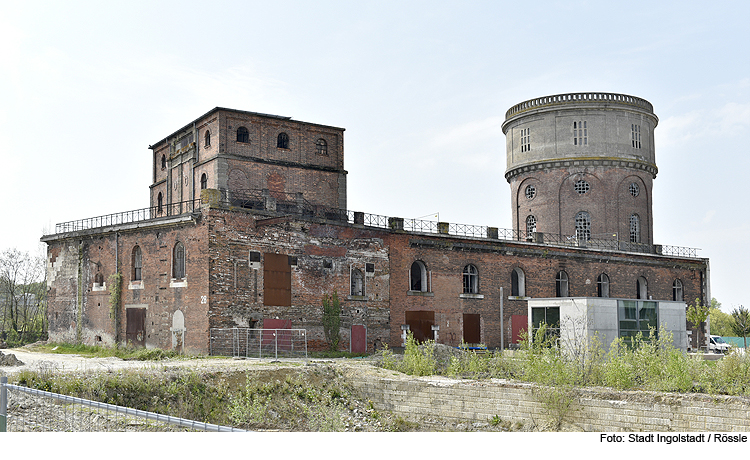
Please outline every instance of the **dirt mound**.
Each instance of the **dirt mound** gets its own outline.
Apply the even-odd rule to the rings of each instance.
[[[0,366],[21,366],[25,364],[22,361],[18,360],[14,354],[5,354],[0,351]]]

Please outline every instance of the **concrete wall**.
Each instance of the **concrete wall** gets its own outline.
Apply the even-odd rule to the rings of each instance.
[[[412,421],[426,423],[435,418],[458,422],[488,422],[496,416],[505,421],[544,428],[552,425],[558,415],[538,400],[539,387],[530,384],[506,382],[501,380],[479,381],[429,377],[415,378],[389,371],[379,370],[368,376],[362,376],[361,371],[348,381],[364,397],[372,401],[376,409],[390,411]],[[580,389],[575,397],[574,403],[563,419],[565,429],[585,431],[678,431],[682,432],[707,431],[750,431],[750,398],[631,391],[617,392],[600,389]]]

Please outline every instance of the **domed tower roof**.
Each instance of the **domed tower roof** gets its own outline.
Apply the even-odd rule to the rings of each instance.
[[[623,94],[586,92],[553,95],[528,100],[515,105],[508,110],[502,128],[506,138],[506,154],[507,166],[505,177],[511,187],[514,229],[530,238],[537,238],[541,234],[576,240],[611,239],[628,244],[613,246],[623,248],[630,244],[652,244],[653,226],[651,193],[653,180],[657,174],[653,133],[658,121],[651,104],[643,99]]]
[[[647,171],[654,179],[658,171],[655,162],[653,132],[658,123],[658,118],[654,113],[652,104],[644,99],[628,95],[612,93],[585,92],[553,95],[528,100],[515,105],[508,110],[502,128],[507,137],[507,168],[505,176],[507,180],[520,172],[540,169],[569,166],[573,161],[578,165],[614,165]],[[584,125],[579,128],[577,121]]]

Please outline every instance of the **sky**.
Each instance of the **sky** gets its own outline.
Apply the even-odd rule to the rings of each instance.
[[[505,140],[501,127],[507,109],[519,102],[546,95],[584,91],[628,94],[650,100],[660,121],[655,131],[657,173],[653,194],[654,238],[657,244],[699,248],[698,256],[710,259],[711,294],[729,311],[740,305],[750,306],[750,296],[743,286],[750,278],[750,179],[750,2],[744,1],[540,1],[518,2],[490,1],[192,1],[0,1],[0,165],[4,210],[0,234],[0,249],[15,248],[37,254],[41,235],[52,232],[56,223],[147,207],[152,164],[150,146],[216,106],[292,117],[297,120],[345,128],[345,168],[348,172],[348,209],[409,219],[438,214],[441,221],[512,228],[509,186],[505,180]]]

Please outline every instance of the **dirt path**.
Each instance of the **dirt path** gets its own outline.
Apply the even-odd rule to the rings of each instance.
[[[43,353],[25,348],[6,349],[0,350],[4,355],[12,354],[25,364],[21,366],[0,366],[0,375],[10,376],[26,370],[50,369],[67,372],[83,372],[87,371],[96,372],[128,369],[189,367],[195,370],[227,370],[260,369],[264,367],[278,367],[286,364],[294,366],[302,365],[315,361],[298,358],[282,359],[266,359],[250,358],[246,359],[218,358],[173,359],[158,361],[133,361],[112,357],[99,357],[93,358],[70,354]]]

